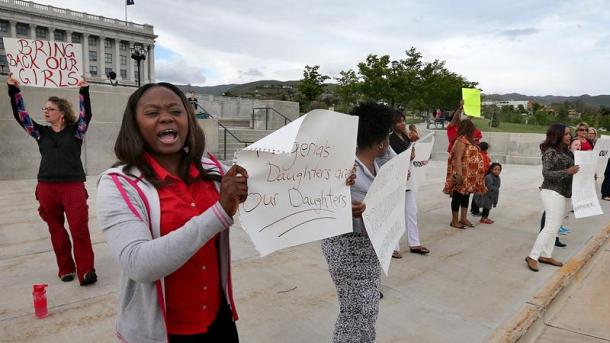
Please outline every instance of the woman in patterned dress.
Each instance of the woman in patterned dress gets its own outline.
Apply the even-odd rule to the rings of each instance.
[[[485,186],[484,179],[485,172],[483,160],[480,153],[480,149],[474,141],[475,126],[471,120],[465,119],[460,122],[458,128],[458,136],[452,148],[448,161],[446,180],[443,192],[450,195],[452,198],[451,204],[452,218],[450,226],[462,229],[475,226],[467,219],[468,206],[470,194],[475,193],[485,193],[487,190]]]

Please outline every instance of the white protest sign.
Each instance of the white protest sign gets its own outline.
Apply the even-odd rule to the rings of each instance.
[[[429,163],[435,140],[434,133],[430,133],[414,143],[415,157],[412,162],[407,181],[407,189],[416,191],[419,186],[425,180],[426,176],[427,167]]]
[[[593,151],[574,151],[575,164],[580,167],[578,173],[574,174],[572,184],[572,202],[574,213],[576,218],[581,218],[603,214],[597,195],[594,178],[595,171],[597,164],[597,157]]]
[[[610,156],[610,137],[606,136],[602,136],[597,141],[593,150],[594,154],[597,158],[596,172],[598,181],[602,182],[604,178],[604,174],[607,163]]]
[[[412,146],[383,165],[376,176],[364,200],[366,208],[362,215],[366,231],[370,239],[382,268],[387,276],[393,249],[404,232],[405,222],[405,181],[410,165]]]
[[[76,87],[80,79],[84,73],[82,59],[82,48],[80,44],[65,42],[36,40],[32,40],[20,38],[9,38],[3,37],[4,45],[9,68],[14,77],[19,81],[21,85],[37,87],[58,88],[63,88]]]
[[[252,240],[258,252],[263,256],[278,250],[346,233],[353,232],[350,188],[345,183],[354,165],[358,122],[357,117],[325,110],[315,110],[302,117],[239,152],[237,162],[248,171],[248,199],[240,206],[239,213],[241,224]]]

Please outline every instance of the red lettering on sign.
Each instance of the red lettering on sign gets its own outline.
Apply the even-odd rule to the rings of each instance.
[[[42,70],[44,77],[44,86],[47,86],[47,80],[50,84],[51,83],[57,87],[58,87],[58,85],[52,78],[54,74],[53,71],[49,70]]]

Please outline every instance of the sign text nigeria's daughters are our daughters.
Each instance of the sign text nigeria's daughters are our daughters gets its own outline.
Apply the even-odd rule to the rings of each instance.
[[[15,78],[23,85],[38,87],[61,88],[72,87],[76,87],[83,72],[82,68],[82,49],[80,44],[64,42],[8,38],[3,38],[6,51],[6,55],[10,70]]]

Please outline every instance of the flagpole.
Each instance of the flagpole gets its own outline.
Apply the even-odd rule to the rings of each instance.
[[[127,26],[127,1],[125,1],[125,20]]]

